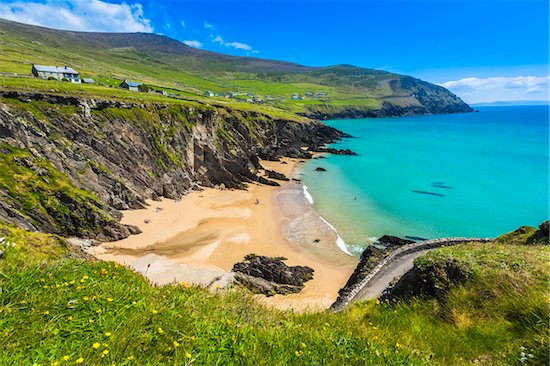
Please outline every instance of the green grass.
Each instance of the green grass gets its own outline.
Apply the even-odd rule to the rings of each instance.
[[[119,265],[107,262],[92,262],[75,258],[62,240],[54,236],[26,232],[0,223],[0,233],[18,244],[13,248],[9,247],[0,262],[0,326],[3,342],[0,352],[0,364],[74,365],[80,358],[85,365],[241,364],[256,365],[385,365],[487,365],[542,364],[546,362],[548,318],[548,297],[547,293],[549,248],[541,245],[493,244],[467,244],[439,250],[417,260],[420,266],[436,265],[452,259],[467,264],[471,275],[466,283],[452,287],[443,299],[419,298],[393,303],[369,302],[355,305],[340,314],[322,313],[298,314],[268,309],[259,305],[246,291],[237,289],[214,293],[182,283],[161,288],[151,286],[142,277]],[[519,362],[522,351],[527,359],[524,363]]]
[[[530,246],[507,243],[477,244],[471,243],[437,250],[417,259],[416,266],[429,269],[432,276],[438,276],[437,271],[447,263],[453,262],[463,268],[469,276],[467,282],[459,285],[453,285],[443,298],[415,298],[402,302],[381,304],[369,303],[358,306],[351,311],[378,326],[380,333],[377,338],[398,342],[407,348],[423,349],[432,354],[435,360],[443,359],[445,364],[475,363],[495,365],[507,365],[518,364],[521,352],[534,355],[525,364],[544,364],[547,356],[548,344],[548,292],[550,249],[547,245]]]
[[[62,92],[79,92],[135,98],[137,96],[115,89],[123,79],[137,80],[189,99],[212,103],[228,103],[234,107],[264,110],[285,115],[289,113],[305,112],[307,103],[344,106],[349,105],[364,105],[365,98],[370,108],[380,109],[380,104],[372,101],[382,97],[395,95],[395,91],[388,87],[388,80],[400,79],[398,75],[373,70],[341,67],[326,68],[304,73],[280,72],[258,72],[246,71],[246,62],[237,60],[215,61],[207,56],[178,55],[167,53],[138,51],[134,47],[116,48],[93,47],[84,42],[79,42],[48,31],[38,31],[32,27],[24,29],[6,25],[6,29],[0,32],[0,40],[2,47],[0,54],[0,72],[8,74],[0,79],[4,88],[47,90],[52,89]],[[30,76],[32,63],[48,65],[70,65],[81,73],[81,77],[90,77],[111,88],[94,85],[70,86],[51,81],[37,83],[31,79],[13,78],[8,76]],[[221,93],[237,92],[252,93],[260,97],[268,95],[275,99],[260,106],[234,100],[203,97],[206,90]],[[300,103],[294,103],[289,99],[294,92],[302,95],[307,92],[325,92],[329,95],[325,102],[318,99],[307,99]],[[149,100],[153,98],[142,94],[137,97]]]
[[[32,261],[23,265],[23,257],[33,254],[21,248],[26,244],[18,241],[17,246],[7,252],[4,259],[0,260],[0,326],[3,342],[0,352],[0,364],[74,365],[81,358],[86,365],[108,365],[219,364],[279,365],[298,364],[423,364],[422,360],[393,345],[384,345],[371,339],[366,331],[369,325],[361,321],[352,321],[345,315],[318,314],[300,315],[269,310],[257,304],[251,296],[240,290],[216,294],[182,284],[159,288],[150,286],[144,279],[125,268],[112,263],[59,259],[57,254],[52,252],[49,263]],[[57,239],[51,237],[51,246],[57,246]]]

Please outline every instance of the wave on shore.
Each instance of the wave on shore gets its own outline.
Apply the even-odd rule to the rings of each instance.
[[[351,256],[353,255],[349,250],[347,245],[343,239],[339,236],[337,229],[324,218],[323,217],[319,215],[319,218],[335,232],[337,237],[336,242],[336,244],[341,251]],[[314,202],[313,198],[309,192],[306,185],[304,184],[303,183],[302,188],[303,194],[310,204],[313,206]]]

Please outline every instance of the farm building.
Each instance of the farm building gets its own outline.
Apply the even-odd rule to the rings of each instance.
[[[118,86],[121,88],[126,89],[132,91],[139,91],[140,87],[144,84],[137,82],[133,82],[131,81],[125,80]]]
[[[61,81],[68,81],[74,83],[81,83],[80,77],[78,72],[71,68],[67,66],[60,67],[56,66],[33,65],[32,70],[32,74],[36,77],[44,79],[55,79]]]

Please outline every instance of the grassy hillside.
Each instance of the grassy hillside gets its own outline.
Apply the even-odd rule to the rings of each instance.
[[[468,281],[448,287],[443,297],[422,296],[395,302],[373,301],[356,305],[339,314],[317,313],[300,315],[266,309],[258,305],[251,296],[241,290],[215,293],[181,284],[160,288],[152,287],[141,277],[114,263],[92,262],[76,258],[63,240],[53,236],[29,233],[1,223],[0,233],[17,246],[5,245],[6,251],[0,262],[0,326],[3,342],[0,352],[0,364],[85,365],[239,364],[260,365],[314,364],[443,365],[488,365],[545,364],[548,345],[548,302],[547,285],[550,273],[547,265],[550,253],[548,246],[503,242],[491,244],[468,244],[439,250],[417,260],[417,266],[439,268],[450,261],[458,263],[468,274]]]
[[[262,99],[261,104],[292,113],[311,114],[324,106],[350,106],[365,113],[382,110],[384,103],[403,108],[414,109],[415,113],[435,113],[469,111],[469,107],[445,89],[410,77],[374,70],[344,65],[316,68],[284,62],[231,56],[195,49],[167,37],[151,34],[122,34],[88,33],[54,30],[17,23],[0,19],[0,70],[5,76],[1,83],[5,86],[24,88],[25,84],[8,80],[14,76],[29,75],[32,64],[55,65],[69,65],[79,71],[83,77],[91,77],[105,86],[116,86],[124,79],[138,80],[183,97],[202,100],[206,90],[216,93],[241,93],[234,99],[219,97],[205,99],[214,103],[242,104],[251,99]],[[293,93],[299,94],[304,99],[294,100],[290,99]],[[425,100],[426,96],[438,102],[434,106]],[[31,84],[28,88],[49,87],[41,84]],[[326,93],[319,96],[305,96],[309,93]]]

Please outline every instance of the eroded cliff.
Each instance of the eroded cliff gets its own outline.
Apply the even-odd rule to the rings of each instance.
[[[258,159],[276,159],[281,156],[307,157],[308,153],[300,148],[306,146],[315,148],[344,136],[341,132],[314,121],[303,122],[278,119],[262,114],[194,103],[134,103],[111,99],[94,99],[42,93],[1,92],[0,97],[0,147],[4,171],[0,176],[0,219],[28,229],[105,240],[117,240],[136,232],[137,228],[121,225],[118,221],[121,215],[118,210],[144,207],[146,199],[175,198],[201,186],[223,185],[238,188],[244,183],[259,180],[257,170],[260,166]]]

